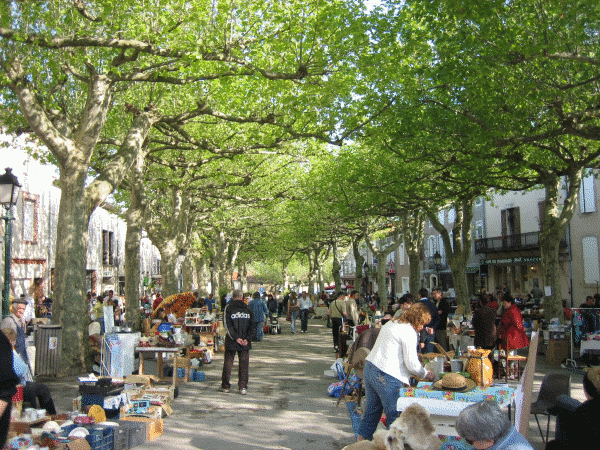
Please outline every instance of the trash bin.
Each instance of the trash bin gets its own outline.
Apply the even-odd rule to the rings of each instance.
[[[35,344],[36,348],[35,367],[35,375],[57,376],[59,372],[62,344],[62,325],[38,325],[35,331]]]

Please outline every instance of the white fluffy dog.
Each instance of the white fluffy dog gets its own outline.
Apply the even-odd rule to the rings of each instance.
[[[345,447],[344,450],[437,450],[442,446],[442,442],[435,433],[435,427],[432,425],[428,411],[418,404],[413,403],[403,411],[397,419],[393,422],[388,430],[377,430],[373,437],[373,441],[360,441]]]
[[[413,403],[403,411],[400,415],[391,425],[388,431],[384,447],[388,450],[403,450],[407,448],[414,450],[437,450],[442,446],[442,442],[435,433],[435,429],[430,420],[429,412],[417,403]]]

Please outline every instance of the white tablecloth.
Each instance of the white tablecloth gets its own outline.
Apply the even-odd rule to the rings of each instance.
[[[589,350],[600,351],[600,340],[581,340],[581,355]]]

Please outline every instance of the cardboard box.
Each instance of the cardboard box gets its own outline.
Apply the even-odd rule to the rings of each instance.
[[[549,364],[557,366],[561,364],[564,359],[569,358],[570,345],[570,341],[566,340],[552,340],[548,341],[548,345],[546,353],[546,360]]]
[[[155,383],[159,381],[155,375],[130,375],[125,378],[125,383],[140,384],[147,386],[149,386],[153,383]]]
[[[142,422],[146,424],[146,435],[147,441],[152,440],[162,435],[163,431],[163,420],[156,418],[148,418],[136,416],[127,416],[120,419],[121,420],[138,422]]]

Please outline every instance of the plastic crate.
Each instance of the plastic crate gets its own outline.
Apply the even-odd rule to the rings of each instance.
[[[114,419],[119,418],[119,408],[113,409],[108,409],[104,408],[104,400],[107,395],[103,395],[81,394],[81,403],[82,409],[84,406],[97,405],[103,407],[105,411],[107,419]]]
[[[127,447],[117,447],[117,443],[115,439],[115,450],[121,450],[124,448],[130,449],[143,444],[147,441],[147,437],[146,424],[142,422],[131,421],[123,420],[118,420],[119,428],[127,437]]]
[[[90,434],[86,438],[92,450],[112,450],[114,446],[114,427],[108,426],[93,426],[91,427],[87,428]]]
[[[121,424],[117,427],[113,427],[114,438],[113,439],[114,444],[113,445],[114,450],[129,450],[129,439],[130,431],[128,426],[122,426]]]
[[[86,438],[92,450],[112,450],[114,445],[114,432],[113,427],[108,426],[90,425],[85,426],[77,424],[73,424],[66,427],[62,427],[61,435],[65,437],[74,429],[78,427],[83,427],[88,430],[89,434]]]
[[[122,418],[122,420],[142,423],[146,425],[145,432],[146,430],[146,440],[150,441],[162,435],[163,431],[163,420],[156,418],[149,418],[137,416],[129,416]]]

